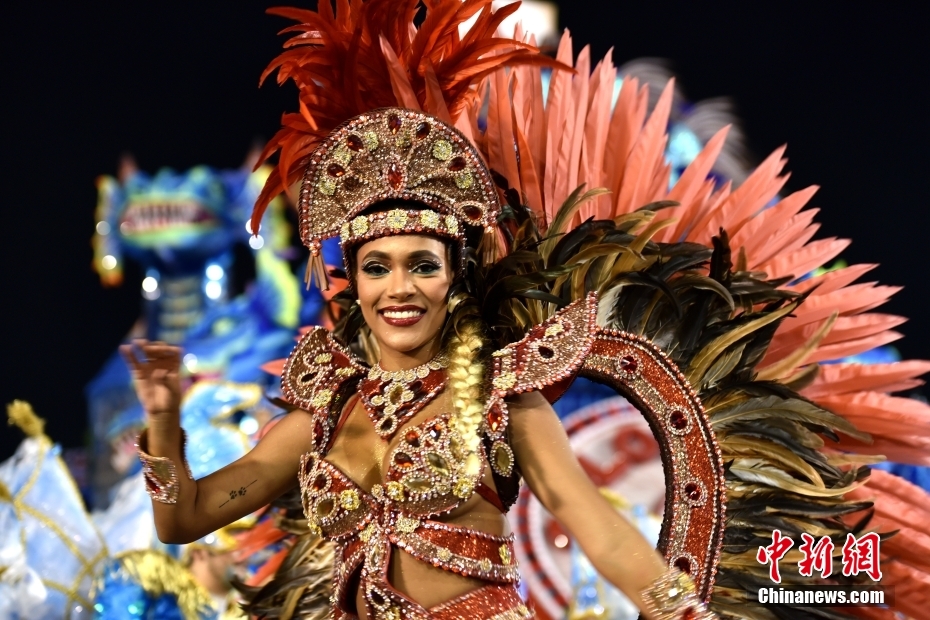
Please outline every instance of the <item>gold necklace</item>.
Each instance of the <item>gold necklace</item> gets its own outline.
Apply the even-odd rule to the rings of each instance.
[[[366,379],[362,381],[359,387],[360,397],[378,434],[383,438],[390,439],[398,428],[417,413],[445,387],[446,377],[444,370],[449,363],[444,354],[439,354],[428,362],[411,369],[392,371],[386,371],[380,366],[380,362],[371,368]]]

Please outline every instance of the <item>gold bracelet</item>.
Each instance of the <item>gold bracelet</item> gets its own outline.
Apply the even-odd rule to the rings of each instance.
[[[155,501],[168,504],[176,504],[180,488],[176,465],[170,458],[153,456],[148,453],[148,429],[144,429],[137,439],[136,446],[143,468],[143,474],[147,493]],[[186,433],[181,428],[181,446],[182,462],[189,480],[194,480],[188,465],[185,454],[186,442]]]
[[[695,585],[689,576],[676,568],[671,568],[640,593],[644,603],[644,611],[657,620],[716,620],[718,616],[709,610],[697,594]]]

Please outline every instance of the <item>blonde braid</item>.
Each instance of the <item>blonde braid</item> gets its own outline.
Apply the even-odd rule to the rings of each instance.
[[[482,461],[478,455],[481,443],[479,432],[484,407],[482,401],[482,387],[484,380],[484,368],[477,355],[484,344],[481,325],[478,321],[470,320],[465,322],[451,333],[448,345],[449,356],[448,374],[455,413],[451,423],[461,436],[467,453],[465,467],[466,475],[478,475]]]

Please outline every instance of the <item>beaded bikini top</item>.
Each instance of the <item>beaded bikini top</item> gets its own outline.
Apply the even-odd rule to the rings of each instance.
[[[367,492],[325,457],[334,437],[344,407],[370,369],[320,327],[306,332],[286,363],[281,379],[284,398],[313,415],[312,449],[302,457],[298,474],[304,512],[311,530],[336,543],[335,618],[350,618],[349,583],[358,571],[371,618],[396,609],[399,618],[434,617],[392,588],[387,578],[387,563],[393,546],[419,559],[443,569],[496,584],[515,584],[519,577],[513,557],[513,537],[500,537],[435,520],[455,509],[477,492],[504,511],[516,500],[520,474],[507,438],[508,415],[506,397],[539,389],[551,402],[568,388],[590,349],[596,332],[596,296],[575,302],[534,328],[520,341],[494,353],[490,395],[481,428],[487,461],[491,466],[497,493],[482,484],[483,470],[472,476],[465,472],[461,437],[448,423],[449,415],[437,415],[418,424],[395,429],[400,438],[389,454],[389,466],[382,482]]]

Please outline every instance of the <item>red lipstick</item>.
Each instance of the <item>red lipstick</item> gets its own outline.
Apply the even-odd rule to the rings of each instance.
[[[402,306],[391,306],[380,309],[378,313],[385,322],[389,325],[399,327],[404,327],[411,326],[419,322],[426,313],[424,309],[417,306],[408,305]]]

